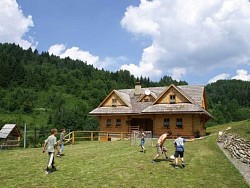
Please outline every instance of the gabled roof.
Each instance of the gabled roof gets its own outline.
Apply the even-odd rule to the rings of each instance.
[[[111,95],[112,97],[113,92],[114,93],[129,107],[131,107],[131,105],[129,95],[128,95],[125,93],[121,92],[117,90],[113,90],[101,103],[98,107],[102,107],[102,106]]]
[[[167,87],[157,87],[141,88],[141,95],[134,95],[134,89],[128,89],[114,90],[106,97],[104,101],[115,91],[118,96],[123,100],[127,107],[124,106],[120,107],[119,106],[115,107],[102,107],[103,102],[97,108],[90,112],[90,115],[106,115],[129,114],[156,114],[165,113],[163,114],[172,113],[201,113],[206,115],[212,118],[212,115],[204,109],[202,107],[202,102],[204,91],[204,86],[199,85],[193,86],[187,85],[179,86],[171,85]],[[183,97],[187,99],[190,103],[165,104],[157,104],[157,101],[172,87],[176,89],[176,91],[180,93]],[[156,98],[156,102],[149,102],[139,101],[141,100],[146,90],[150,90],[151,94]]]
[[[20,132],[19,131],[16,127],[16,124],[5,124],[0,131],[0,138],[7,138],[12,131],[15,130],[16,130],[16,134],[19,136],[20,136]]]
[[[145,95],[147,94],[142,94],[139,100],[138,101],[138,102],[142,102],[143,99],[147,96],[152,96],[155,100],[157,97],[157,95],[151,91],[150,90],[146,89],[151,92],[149,93],[151,94]]]
[[[172,88],[176,89],[180,94],[184,97],[191,103],[195,103],[195,101],[186,94],[185,93],[185,92],[181,90],[181,89],[177,87],[173,84],[170,85],[170,86],[165,89],[166,90],[162,92],[162,93],[154,103],[154,104],[158,104],[157,103],[162,97],[166,92]]]

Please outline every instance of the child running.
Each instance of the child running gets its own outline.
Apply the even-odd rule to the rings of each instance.
[[[45,149],[47,149],[49,157],[48,163],[46,169],[45,173],[47,174],[51,174],[50,173],[57,170],[57,168],[55,166],[54,157],[55,147],[58,151],[57,144],[56,136],[57,134],[57,129],[52,129],[51,132],[51,134],[45,141],[43,149],[43,154],[45,151]]]

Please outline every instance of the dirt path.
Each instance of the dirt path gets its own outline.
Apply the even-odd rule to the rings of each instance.
[[[223,149],[223,143],[218,143],[219,146],[224,153],[227,157],[234,165],[240,172],[243,176],[248,184],[250,185],[250,168],[249,164],[242,163],[240,160],[236,159],[231,157],[230,153],[225,149]]]

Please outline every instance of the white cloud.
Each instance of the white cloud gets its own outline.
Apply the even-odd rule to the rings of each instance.
[[[246,81],[250,81],[250,73],[249,75],[247,70],[240,69],[242,70],[237,70],[237,75],[231,78],[234,79]]]
[[[198,75],[205,74],[214,70],[220,67],[230,67],[236,68],[240,65],[250,65],[250,4],[248,0],[211,0],[207,1],[201,0],[187,0],[183,1],[161,0],[155,0],[151,1],[141,0],[139,7],[131,6],[128,7],[121,22],[121,26],[130,32],[138,36],[149,36],[152,40],[152,44],[143,50],[139,65],[133,64],[124,64],[120,68],[130,70],[133,74],[147,76],[151,78],[156,79],[167,74],[171,70],[179,69],[185,70],[179,75],[179,79],[188,73],[194,75]]]
[[[68,57],[74,60],[80,60],[84,62],[87,62],[87,64],[90,64],[99,69],[104,69],[112,71],[116,71],[120,69],[121,64],[128,62],[128,60],[127,58],[123,56],[115,57],[106,57],[103,59],[101,59],[97,56],[93,55],[88,51],[81,50],[79,47],[65,48],[67,47],[63,44],[57,44],[50,46],[49,51],[48,49],[49,54],[53,54],[62,58]]]
[[[98,56],[94,56],[87,51],[82,51],[84,50],[79,49],[79,47],[73,47],[69,49],[65,49],[67,50],[62,54],[61,53],[60,57],[65,58],[65,57],[69,57],[74,60],[79,59],[77,60],[86,61],[88,65],[89,64],[93,65],[97,62],[99,61],[99,57]]]
[[[136,8],[132,6],[129,6],[126,11],[124,17],[121,21],[121,24],[124,28],[133,33],[137,33],[140,34],[142,33],[146,35],[153,35],[158,34],[158,27],[159,27],[158,23],[154,21],[153,17],[154,15],[153,13],[155,10],[159,5],[160,4],[155,1],[154,3],[147,3],[147,1],[141,1],[140,7]],[[126,26],[130,25],[129,26],[129,27]],[[136,19],[133,18],[135,17]]]
[[[180,81],[183,76],[186,75],[186,69],[184,68],[179,68],[177,67],[175,68],[170,71],[171,73],[171,77],[176,80],[179,81]]]
[[[58,56],[60,56],[64,52],[66,48],[64,44],[57,44],[50,46],[50,47],[48,51],[50,55],[52,54]]]
[[[25,17],[22,12],[21,7],[19,7],[16,1],[17,0],[1,0],[0,3],[0,42],[3,43],[7,42],[8,43],[14,43],[18,44],[24,48],[25,49],[29,48],[30,47],[34,48],[38,45],[37,44],[32,37],[28,37],[29,39],[30,40],[24,39],[24,37],[27,32],[28,34],[29,28],[34,26],[32,19],[32,16],[28,15],[30,16]]]
[[[225,73],[221,73],[223,74],[220,74],[214,77],[207,82],[209,83],[213,83],[219,80],[222,80],[229,79],[230,75]]]
[[[250,81],[250,74],[248,74],[248,71],[243,69],[238,70],[236,71],[236,75],[231,77],[230,79],[230,75],[225,73],[220,74],[214,77],[208,81],[208,83],[212,83],[218,81],[218,80],[233,79],[246,81]]]
[[[50,55],[51,54],[53,54],[62,57],[60,58],[64,58],[68,57],[74,60],[80,60],[86,62],[87,62],[87,64],[95,65],[98,61],[99,63],[99,57],[91,54],[87,51],[82,51],[84,50],[79,49],[79,47],[74,47],[67,49],[66,50],[66,46],[63,44],[55,44],[50,47],[48,51]]]

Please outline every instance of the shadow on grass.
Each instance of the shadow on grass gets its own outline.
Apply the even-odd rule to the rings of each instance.
[[[184,168],[183,166],[179,164],[178,167],[179,168],[183,169],[186,168],[187,165],[186,162]],[[175,168],[175,166],[174,162],[172,162],[168,165],[170,166],[174,168]]]
[[[162,162],[162,161],[169,162],[169,160],[163,159],[155,159],[155,161],[154,159],[155,163]]]

